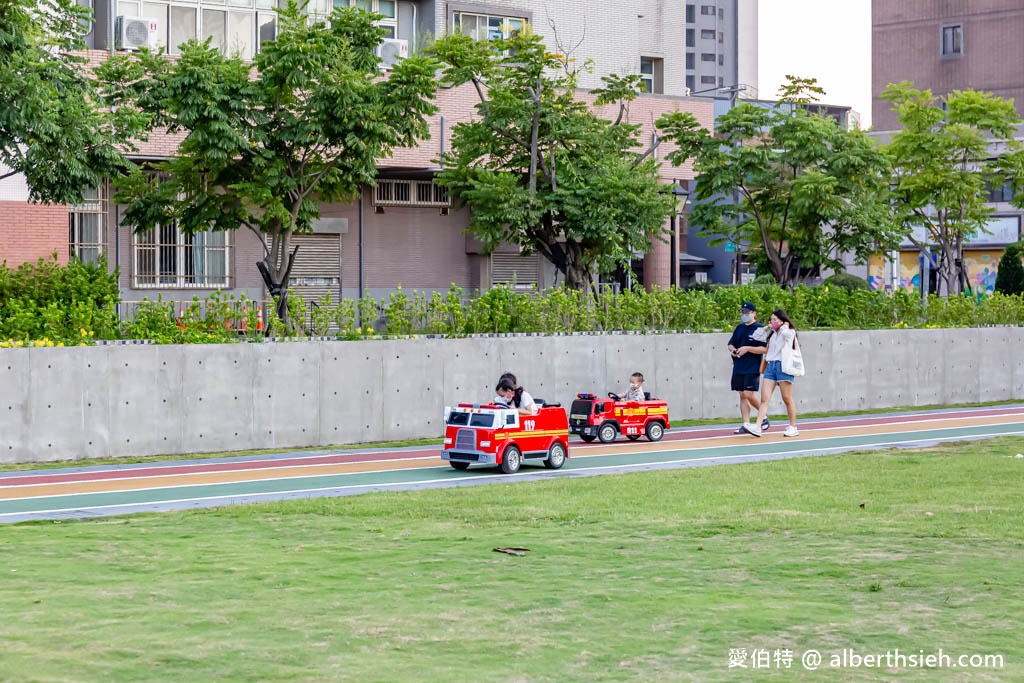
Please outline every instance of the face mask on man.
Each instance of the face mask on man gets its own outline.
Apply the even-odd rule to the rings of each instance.
[[[741,319],[744,324],[748,324],[752,322],[753,320],[753,315],[751,314],[745,313],[741,315]]]

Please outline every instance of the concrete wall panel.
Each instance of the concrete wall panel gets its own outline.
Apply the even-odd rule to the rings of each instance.
[[[672,419],[738,416],[737,397],[729,388],[731,362],[724,350],[725,334],[684,334],[676,335],[597,335],[481,337],[467,339],[281,343],[198,346],[113,346],[78,348],[0,349],[0,462],[21,462],[106,456],[147,455],[303,446],[439,437],[443,406],[463,402],[489,402],[499,374],[512,370],[533,395],[568,406],[577,392],[621,391],[633,370],[645,373],[647,390],[669,402]],[[809,373],[794,386],[799,413],[1024,398],[1024,357],[1009,351],[1021,345],[1024,328],[802,332],[800,337]],[[778,414],[783,408],[776,394],[771,411]]]
[[[415,439],[443,434],[443,397],[444,363],[440,361],[444,345],[442,340],[426,340],[410,341],[399,340],[376,342],[369,348],[382,358],[384,383],[380,388],[382,399],[382,409],[380,413],[387,440]]]
[[[107,455],[117,456],[132,455],[150,455],[192,452],[183,436],[189,427],[182,419],[184,398],[180,390],[183,367],[190,348],[181,346],[130,346],[103,347],[102,352],[107,356],[105,377],[95,377],[108,385],[108,426]]]
[[[185,448],[209,451],[227,451],[240,449],[254,428],[254,375],[250,366],[252,356],[249,345],[207,345],[187,347],[182,358],[178,389],[180,397]]]
[[[342,344],[323,344],[321,350],[321,361],[319,427],[322,444],[380,441],[385,440],[386,426],[381,419],[385,394],[381,389],[385,383],[384,367],[379,353],[374,351],[373,342],[353,342]]]
[[[250,367],[254,370],[253,413],[254,417],[253,444],[248,448],[270,448],[320,444],[318,429],[320,421],[318,415],[320,396],[319,342],[287,342],[282,343],[251,345],[247,347],[252,357]]]
[[[906,331],[898,330],[874,330],[866,332],[870,345],[869,366],[867,377],[868,382],[864,397],[869,405],[906,406],[914,405],[916,400],[915,386],[917,381],[910,372],[899,370],[915,366],[915,347]]]
[[[30,378],[29,357],[30,352],[23,349],[0,349],[0,462],[29,461],[28,454],[25,452],[31,430],[29,415]]]

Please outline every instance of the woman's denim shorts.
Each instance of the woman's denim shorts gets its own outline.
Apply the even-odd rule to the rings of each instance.
[[[791,383],[794,382],[794,376],[783,372],[781,368],[781,361],[769,361],[766,366],[765,372],[763,376],[764,380],[771,380],[777,383],[779,382],[786,381]]]

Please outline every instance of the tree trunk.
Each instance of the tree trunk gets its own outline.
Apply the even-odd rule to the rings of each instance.
[[[591,284],[591,264],[584,262],[580,249],[572,245],[567,244],[565,251],[565,275],[567,288],[585,292],[589,291]]]
[[[293,331],[294,325],[290,318],[288,308],[288,284],[290,275],[299,247],[297,246],[289,252],[290,232],[284,231],[273,237],[273,248],[262,260],[257,263],[257,267],[271,296],[275,299],[275,312],[289,334]],[[269,324],[266,329],[269,333]]]

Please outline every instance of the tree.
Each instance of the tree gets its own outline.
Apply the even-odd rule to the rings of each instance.
[[[607,272],[632,258],[633,252],[649,250],[651,238],[659,236],[672,206],[671,197],[663,194],[652,152],[640,153],[639,127],[625,122],[625,107],[639,93],[639,77],[607,77],[603,88],[596,91],[595,105],[619,103],[619,115],[614,122],[601,118],[578,96],[576,68],[570,55],[548,52],[540,38],[528,29],[508,39],[480,43],[460,34],[445,36],[433,48],[444,64],[444,81],[454,85],[473,83],[479,98],[477,119],[454,126],[450,153],[443,155],[444,169],[437,178],[459,204],[472,208],[468,229],[490,251],[505,241],[518,246],[526,253],[540,253],[563,274],[568,288],[587,290],[595,274]]]
[[[902,129],[893,135],[888,147],[894,170],[893,209],[905,232],[919,250],[932,245],[939,253],[938,276],[945,284],[946,294],[959,294],[964,278],[962,253],[965,240],[975,233],[984,232],[992,209],[988,206],[987,187],[1010,183],[1017,191],[1014,202],[1021,206],[1020,190],[1024,181],[1024,152],[1020,143],[1013,139],[1018,119],[1012,101],[977,91],[954,91],[945,97],[945,107],[927,90],[917,90],[910,81],[889,85],[880,97],[892,103]]]
[[[84,189],[98,186],[104,178],[117,173],[124,162],[118,144],[124,140],[118,123],[125,115],[98,107],[101,95],[83,57],[73,52],[84,48],[82,27],[91,20],[90,12],[73,0],[0,0],[0,181],[20,173],[26,177],[30,200],[34,202],[71,204],[81,202]]]
[[[311,231],[311,222],[319,216],[319,203],[353,201],[363,186],[375,183],[376,159],[389,155],[395,147],[410,146],[428,134],[426,116],[435,112],[435,61],[426,57],[411,57],[398,62],[388,77],[382,77],[374,50],[385,33],[373,23],[381,17],[350,7],[335,9],[328,22],[307,17],[292,0],[280,13],[277,40],[264,44],[252,64],[222,54],[208,42],[187,42],[176,61],[143,51],[136,62],[122,56],[107,65],[111,91],[127,88],[137,109],[148,117],[147,128],[166,127],[168,134],[185,134],[176,157],[147,169],[136,168],[118,183],[117,200],[127,204],[123,217],[140,231],[174,220],[185,232],[246,228],[257,234],[265,253],[257,265],[271,294],[277,298],[277,314],[288,325],[288,280],[299,248],[291,246],[291,235]]]
[[[897,233],[887,215],[886,197],[889,169],[884,153],[862,131],[842,129],[834,119],[809,111],[821,91],[812,79],[789,77],[790,81],[782,90],[780,104],[769,109],[745,102],[717,118],[715,135],[702,128],[691,114],[676,112],[664,115],[657,124],[665,139],[675,142],[679,148],[666,156],[676,166],[692,159],[698,179],[690,211],[691,223],[700,226],[699,234],[715,238],[711,243],[731,242],[751,246],[780,285],[790,284],[799,265],[818,265],[842,271],[841,254],[852,254],[861,264],[880,248],[896,245]]]
[[[1022,251],[1020,243],[1014,243],[1007,246],[999,264],[995,286],[995,291],[1005,294],[1024,294],[1024,266],[1021,261]]]

